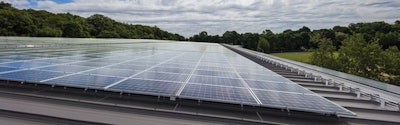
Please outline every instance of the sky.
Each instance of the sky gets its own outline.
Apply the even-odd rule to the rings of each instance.
[[[347,26],[351,23],[363,22],[384,21],[391,24],[400,19],[400,0],[0,0],[10,3],[15,7],[22,9],[30,8],[50,11],[56,13],[64,13],[68,12],[79,16],[88,17],[96,13],[105,15],[120,22],[155,26],[167,31],[180,34],[187,37],[200,33],[202,31],[207,31],[209,35],[221,35],[226,31],[236,31],[240,33],[250,32],[259,33],[266,29],[270,29],[275,33],[279,33],[287,29],[296,30],[304,26],[314,29],[331,28],[336,25]]]

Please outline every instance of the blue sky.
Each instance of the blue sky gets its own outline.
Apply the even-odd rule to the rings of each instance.
[[[55,2],[59,4],[68,3],[72,2],[72,0],[52,0]]]
[[[181,34],[187,37],[198,33],[202,31],[206,31],[211,35],[222,34],[226,31],[234,30],[241,33],[250,32],[256,32],[261,33],[264,29],[269,29],[276,33],[289,29],[297,30],[303,26],[307,26],[312,29],[331,28],[336,25],[346,26],[351,23],[379,21],[385,21],[392,24],[395,20],[400,20],[400,0],[2,0],[11,3],[16,7],[22,9],[31,8],[45,10],[56,13],[65,13],[67,12],[85,17],[98,13],[105,15],[121,22],[156,26],[168,31]]]

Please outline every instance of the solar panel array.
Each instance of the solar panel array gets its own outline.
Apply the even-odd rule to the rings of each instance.
[[[62,86],[68,86],[121,92],[173,97],[188,99],[203,100],[250,105],[259,105],[263,106],[333,114],[353,115],[353,113],[325,99],[289,80],[241,56],[217,44],[204,43],[170,42],[166,41],[135,43],[140,40],[133,40],[132,44],[116,44],[76,46],[62,46],[47,48],[26,48],[0,49],[0,78],[3,79],[34,82],[38,83]]]

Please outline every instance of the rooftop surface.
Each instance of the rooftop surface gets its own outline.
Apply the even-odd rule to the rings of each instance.
[[[17,117],[25,114],[38,114],[42,117],[64,118],[65,121],[84,123],[106,123],[115,124],[111,121],[103,121],[99,116],[86,114],[86,117],[76,118],[73,114],[85,114],[80,112],[102,112],[100,108],[87,109],[80,105],[94,105],[108,109],[117,107],[121,108],[149,110],[155,108],[148,114],[153,114],[154,110],[158,112],[177,114],[177,118],[183,114],[196,115],[192,117],[207,119],[213,118],[216,123],[226,123],[230,119],[236,119],[238,123],[252,122],[259,123],[285,124],[297,121],[303,123],[313,117],[324,119],[328,123],[333,119],[329,116],[346,117],[332,120],[339,124],[346,123],[343,119],[356,123],[354,119],[361,116],[369,116],[370,110],[365,111],[365,107],[372,109],[378,109],[388,115],[386,123],[396,122],[396,108],[376,106],[372,103],[364,103],[359,105],[353,101],[368,101],[367,97],[352,99],[354,95],[335,91],[335,86],[324,86],[323,82],[314,81],[300,75],[264,62],[258,62],[242,53],[237,53],[218,44],[167,41],[147,40],[98,40],[100,43],[93,43],[96,39],[10,38],[2,38],[5,42],[0,57],[0,77],[3,81],[2,86],[4,106],[2,110],[15,113]],[[32,105],[26,110],[20,110],[24,105],[10,105],[15,104],[37,103],[37,99],[42,100],[45,106]],[[70,107],[61,103],[52,103],[63,101],[75,104]],[[119,115],[140,118],[134,114],[121,114]],[[62,108],[66,106],[75,110],[66,112]],[[53,111],[49,110],[43,111],[47,106],[55,108]],[[56,41],[57,44],[40,41]],[[18,100],[10,100],[8,96],[13,97]],[[208,121],[197,120],[200,124]],[[293,119],[285,122],[285,117]],[[127,123],[130,119],[125,119],[123,123]],[[12,44],[13,42],[18,40],[18,44]],[[305,115],[311,118],[301,118]],[[111,45],[107,42],[116,42]],[[189,116],[186,122],[191,121]],[[72,45],[67,42],[74,41]],[[341,106],[352,109],[348,110]],[[118,109],[115,113],[121,112]],[[64,115],[59,113],[64,111]]]

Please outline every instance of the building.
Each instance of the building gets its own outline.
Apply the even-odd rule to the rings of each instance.
[[[7,124],[53,124],[57,123],[74,124],[224,124],[228,123],[237,124],[399,124],[399,94],[369,86],[361,85],[351,82],[345,82],[349,79],[342,78],[313,69],[304,64],[300,64],[268,55],[244,49],[236,46],[205,43],[197,43],[151,40],[121,40],[34,38],[2,38],[0,64],[2,121]]]

